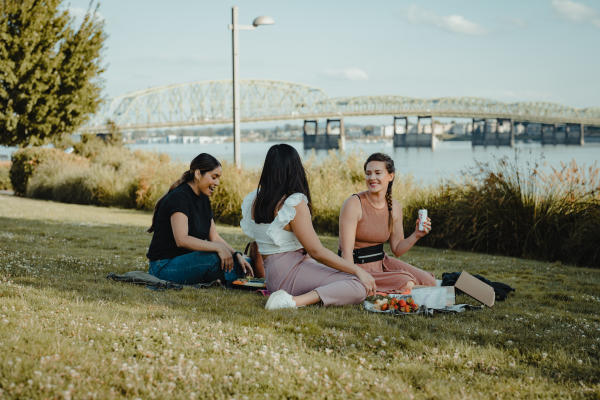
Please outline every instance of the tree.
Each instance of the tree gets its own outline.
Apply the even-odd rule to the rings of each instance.
[[[99,108],[101,85],[99,76],[103,71],[101,64],[101,53],[106,36],[103,31],[103,22],[97,16],[98,6],[90,6],[80,25],[76,27],[74,18],[65,10],[61,10],[61,0],[0,0],[0,145],[21,146],[40,144],[52,138],[72,133],[87,120],[88,116]]]

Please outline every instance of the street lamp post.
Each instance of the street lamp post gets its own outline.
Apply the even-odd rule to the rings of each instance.
[[[229,28],[232,32],[232,52],[233,74],[232,78],[233,90],[233,110],[234,152],[234,162],[237,169],[241,168],[240,137],[240,116],[239,93],[238,71],[239,65],[238,42],[238,30],[253,30],[262,25],[270,25],[274,24],[274,20],[270,17],[266,16],[260,16],[254,19],[252,25],[238,25],[238,6],[232,6],[232,22],[229,26]]]

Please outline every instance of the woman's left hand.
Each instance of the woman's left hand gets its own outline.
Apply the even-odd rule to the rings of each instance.
[[[420,220],[418,219],[417,218],[415,234],[418,239],[419,239],[425,236],[430,232],[432,228],[431,224],[431,220],[428,216],[427,218],[423,224],[423,231],[419,230],[419,224]]]
[[[252,268],[250,264],[246,259],[244,255],[240,253],[237,253],[237,259],[241,267],[243,272],[247,275],[254,277],[254,273]]]

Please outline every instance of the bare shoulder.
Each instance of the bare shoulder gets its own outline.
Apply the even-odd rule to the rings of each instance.
[[[299,203],[294,206],[297,212],[309,212],[308,204],[305,200],[301,200]]]
[[[359,198],[355,195],[351,195],[345,200],[342,206],[343,208],[347,207],[352,208],[359,208],[361,207],[361,203]]]
[[[362,214],[362,208],[360,199],[356,195],[352,195],[345,200],[342,206],[341,211],[344,215],[354,215],[360,218]]]

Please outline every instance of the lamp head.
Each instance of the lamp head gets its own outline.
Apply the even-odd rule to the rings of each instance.
[[[261,25],[272,25],[276,22],[271,17],[267,16],[260,16],[256,18],[255,18],[252,24],[255,27],[257,27]]]

